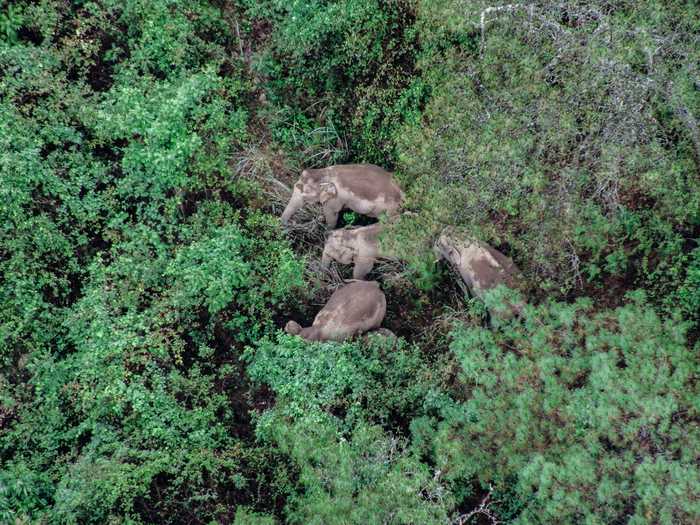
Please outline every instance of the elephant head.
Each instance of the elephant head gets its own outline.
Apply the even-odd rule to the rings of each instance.
[[[459,268],[461,261],[461,254],[453,239],[445,233],[442,233],[434,244],[433,250],[438,260],[443,258],[453,265]]]
[[[285,332],[286,332],[292,335],[298,335],[302,332],[302,327],[296,322],[292,320],[289,320],[285,326]]]
[[[318,173],[323,170],[304,170],[299,179],[294,185],[292,195],[281,217],[282,224],[287,224],[292,215],[307,203],[315,202],[319,202],[321,198],[322,190],[321,186],[323,182],[323,173]]]
[[[335,260],[342,264],[350,264],[352,263],[357,251],[354,247],[355,241],[353,231],[341,229],[332,231],[327,237],[325,243],[322,258],[322,268],[326,269],[329,267],[331,260]]]
[[[341,264],[354,264],[353,279],[364,279],[371,270],[378,258],[392,258],[389,254],[380,252],[378,237],[383,228],[381,222],[371,225],[349,229],[335,230],[327,237],[324,248],[322,260],[322,268],[327,269],[331,260],[335,260]]]

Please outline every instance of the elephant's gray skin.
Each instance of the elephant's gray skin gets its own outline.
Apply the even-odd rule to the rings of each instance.
[[[326,239],[322,259],[322,267],[327,270],[332,259],[342,264],[354,264],[353,279],[364,279],[370,271],[378,258],[392,258],[389,254],[381,253],[378,238],[383,228],[381,222],[367,226],[348,229],[333,230]]]
[[[334,292],[325,306],[316,316],[312,326],[304,328],[294,321],[289,321],[284,328],[287,333],[298,335],[309,341],[324,341],[328,340],[341,341],[377,328],[381,325],[386,313],[386,299],[377,282],[373,281],[355,281],[340,288]]]
[[[366,216],[378,218],[384,211],[389,215],[396,215],[403,201],[403,192],[393,180],[391,174],[378,166],[369,164],[350,164],[348,165],[336,165],[321,169],[305,169],[295,184],[291,198],[281,217],[282,223],[286,225],[296,211],[308,203],[317,202],[322,204],[327,227],[332,229],[336,226],[339,213],[344,207]]]
[[[512,289],[518,289],[522,280],[521,272],[511,259],[485,243],[472,239],[458,237],[454,235],[443,233],[435,243],[435,252],[440,257],[444,257],[459,273],[472,295],[482,299],[487,291],[500,285],[504,285]],[[524,304],[520,302],[510,305],[508,317],[513,314],[520,313]]]

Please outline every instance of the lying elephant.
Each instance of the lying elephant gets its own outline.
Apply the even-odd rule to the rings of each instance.
[[[381,254],[378,237],[383,228],[382,224],[378,223],[367,226],[348,229],[333,230],[326,240],[322,257],[322,267],[327,270],[332,259],[342,264],[349,264],[354,263],[353,279],[364,279],[371,270],[378,258],[391,258],[388,254]]]
[[[316,316],[311,327],[303,328],[295,321],[289,321],[284,328],[286,332],[294,335],[298,335],[309,341],[323,341],[328,340],[341,341],[379,327],[384,319],[386,312],[386,299],[377,282],[373,281],[355,281],[340,288],[334,292],[325,306]]]
[[[353,164],[351,165],[336,165],[321,169],[305,169],[296,183],[290,200],[281,217],[282,224],[287,224],[295,212],[307,203],[318,202],[322,204],[327,227],[331,229],[335,228],[339,213],[344,207],[370,217],[378,217],[385,212],[390,215],[396,214],[403,200],[403,193],[393,180],[391,174],[378,166],[367,164]]]
[[[471,239],[460,240],[443,233],[435,243],[435,250],[438,256],[444,258],[457,269],[472,295],[483,299],[486,292],[501,284],[513,289],[518,289],[521,281],[521,272],[512,260],[487,244]],[[520,302],[510,305],[511,314],[520,313],[524,304]]]

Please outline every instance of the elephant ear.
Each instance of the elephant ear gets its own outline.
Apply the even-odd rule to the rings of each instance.
[[[322,205],[329,200],[337,196],[337,189],[334,183],[323,183],[319,185],[320,191],[319,200]]]

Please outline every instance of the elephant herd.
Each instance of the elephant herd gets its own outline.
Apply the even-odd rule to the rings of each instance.
[[[384,224],[378,223],[367,226],[334,230],[340,211],[345,208],[376,219],[385,214],[390,217],[398,215],[404,199],[404,193],[393,179],[392,174],[377,166],[369,164],[333,165],[323,169],[305,169],[295,184],[291,198],[281,217],[282,223],[286,226],[295,212],[308,203],[318,203],[322,205],[327,227],[332,230],[326,239],[322,259],[322,266],[327,269],[332,259],[341,264],[354,264],[353,280],[335,291],[326,304],[316,316],[311,326],[304,328],[290,320],[284,328],[288,333],[299,335],[308,341],[343,340],[379,328],[386,314],[386,299],[377,281],[363,281],[378,259],[390,257],[381,251],[378,240]],[[457,270],[472,295],[483,298],[484,293],[500,285],[516,288],[520,281],[520,272],[512,260],[485,243],[456,235],[446,229],[435,242],[434,249],[438,256],[445,259]],[[521,312],[523,303],[510,304],[510,315]]]

